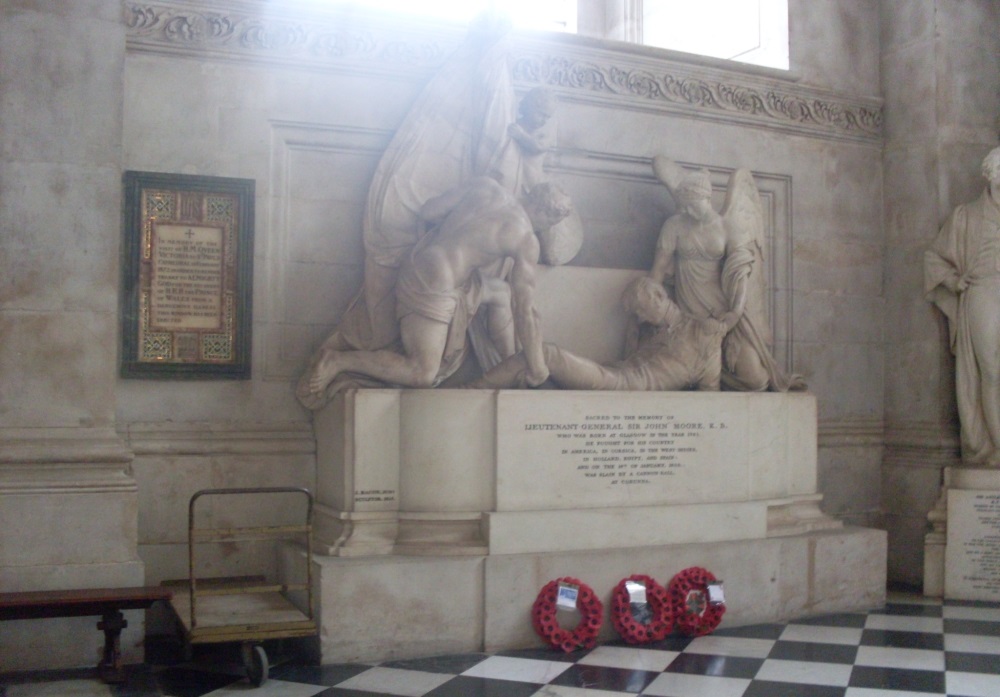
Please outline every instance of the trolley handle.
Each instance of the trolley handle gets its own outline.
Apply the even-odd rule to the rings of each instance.
[[[195,504],[201,496],[296,493],[305,495],[307,500],[306,525],[307,531],[311,531],[314,499],[313,495],[308,489],[301,487],[238,487],[236,488],[218,488],[197,490],[191,497],[189,504],[188,519],[190,618],[192,630],[196,625],[196,591],[195,562]],[[311,534],[307,534],[307,585],[311,588]],[[309,619],[313,618],[313,610],[312,593],[309,592]]]
[[[224,488],[204,489],[196,491],[192,496],[189,503],[189,522],[193,523],[193,517],[194,505],[197,499],[205,495],[255,494],[280,493],[300,493],[306,496],[308,500],[308,513],[307,518],[311,520],[311,515],[313,503],[313,495],[308,489],[301,487],[246,487],[244,488]]]

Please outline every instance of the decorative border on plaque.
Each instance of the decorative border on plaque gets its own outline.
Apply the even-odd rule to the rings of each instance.
[[[254,180],[129,171],[124,174],[123,315],[121,375],[127,378],[250,378],[250,356]]]
[[[879,143],[882,137],[883,108],[881,99],[802,86],[787,78],[736,65],[730,68],[725,61],[708,59],[686,62],[677,53],[571,35],[559,35],[551,40],[512,35],[511,50],[514,79],[522,88],[545,83],[580,101],[617,99],[622,107],[661,110],[820,137]],[[415,72],[426,74],[440,67],[461,41],[462,34],[437,22],[410,22],[402,31],[374,15],[321,12],[278,17],[248,3],[245,9],[207,10],[184,0],[126,1],[123,8],[129,50],[270,62],[378,74],[403,79]]]

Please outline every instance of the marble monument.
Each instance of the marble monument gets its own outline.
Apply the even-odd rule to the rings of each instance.
[[[311,360],[296,393],[313,414],[317,446],[316,546],[324,660],[341,661],[462,650],[491,650],[537,644],[527,613],[535,594],[557,568],[608,592],[622,576],[641,571],[665,578],[696,562],[727,580],[731,623],[875,605],[885,596],[885,538],[881,532],[844,527],[819,511],[816,404],[799,377],[786,375],[773,360],[770,344],[761,204],[752,173],[734,170],[721,212],[710,206],[711,184],[702,171],[689,172],[662,155],[650,162],[677,202],[678,210],[664,223],[650,272],[563,266],[577,251],[585,225],[543,167],[555,99],[549,91],[530,91],[516,107],[501,38],[467,44],[426,87],[383,155],[369,190],[365,219],[365,278],[356,301]],[[388,622],[371,621],[371,607],[358,608],[352,597],[378,597]],[[449,383],[473,356],[477,380]],[[445,627],[430,646],[421,626]]]

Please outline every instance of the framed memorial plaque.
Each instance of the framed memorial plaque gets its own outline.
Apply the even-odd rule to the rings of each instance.
[[[121,375],[127,378],[179,378],[246,379],[250,378],[254,180],[128,171],[124,177],[123,311]]]

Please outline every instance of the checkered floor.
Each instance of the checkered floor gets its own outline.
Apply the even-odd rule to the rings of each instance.
[[[614,642],[570,654],[542,649],[459,655],[414,660],[315,667],[296,665],[275,666],[270,680],[252,693],[257,697],[375,697],[389,695],[416,697],[616,697],[627,695],[674,697],[909,697],[936,695],[955,697],[1000,697],[1000,604],[926,600],[917,596],[892,596],[885,608],[865,614],[840,614],[775,624],[719,629],[713,635],[694,639],[676,636],[655,644],[633,647]],[[250,688],[245,679],[219,666],[180,665],[154,667],[134,674],[129,685],[100,692],[52,691],[53,682],[23,681],[7,684],[5,697],[25,697],[45,694],[193,697],[235,695]]]

